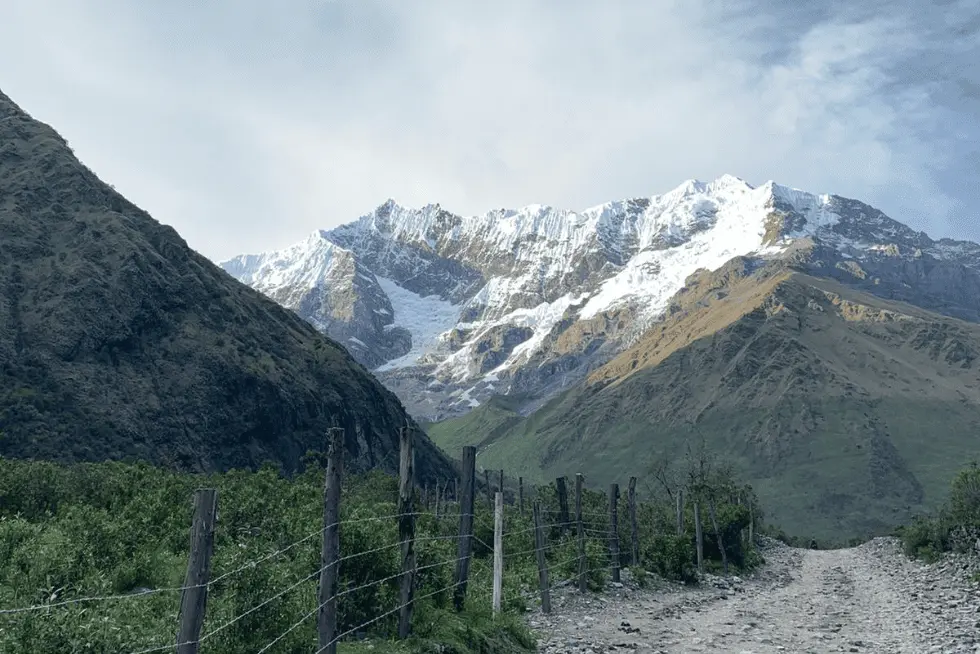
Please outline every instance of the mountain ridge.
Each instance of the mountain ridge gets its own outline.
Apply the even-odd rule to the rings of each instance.
[[[949,239],[934,240],[853,199],[814,194],[769,182],[757,187],[729,174],[711,182],[688,180],[665,194],[606,203],[578,212],[537,205],[470,216],[455,215],[436,204],[410,210],[390,200],[354,221],[330,230],[318,230],[305,242],[327,242],[361,266],[343,276],[308,277],[319,255],[298,250],[260,255],[281,262],[276,270],[257,264],[245,270],[238,264],[245,256],[221,264],[227,271],[271,295],[341,341],[399,395],[413,414],[432,421],[463,413],[498,393],[527,396],[529,410],[571,386],[634,342],[663,316],[672,297],[696,269],[717,269],[734,257],[750,256],[763,260],[793,255],[795,242],[814,241],[810,266],[815,273],[820,254],[842,281],[879,285],[871,292],[900,295],[912,277],[957,278],[965,286],[964,297],[954,298],[948,289],[937,294],[932,309],[972,319],[980,313],[980,245]],[[330,295],[349,297],[363,318],[332,318]],[[906,293],[907,301],[929,301]]]

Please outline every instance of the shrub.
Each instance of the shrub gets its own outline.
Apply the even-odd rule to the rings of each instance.
[[[976,545],[980,540],[980,467],[975,461],[958,473],[952,482],[950,496],[945,506],[930,516],[919,516],[896,531],[908,556],[934,561],[945,552],[956,551],[963,553],[978,552]]]

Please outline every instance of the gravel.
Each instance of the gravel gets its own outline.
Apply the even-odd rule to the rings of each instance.
[[[659,581],[651,588],[641,589],[624,577],[625,585],[608,588],[605,594],[584,596],[567,587],[553,593],[553,614],[531,613],[530,623],[539,635],[539,650],[546,654],[624,652],[730,652],[739,654],[853,652],[889,654],[980,652],[980,583],[974,580],[980,571],[980,557],[952,555],[930,566],[905,558],[896,539],[879,538],[854,548],[834,550],[803,550],[766,539],[762,547],[767,564],[745,578],[706,576],[697,588]]]

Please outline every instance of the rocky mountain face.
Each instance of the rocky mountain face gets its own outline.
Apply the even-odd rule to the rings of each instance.
[[[232,275],[292,309],[323,332],[336,338],[398,394],[412,414],[430,421],[463,414],[499,393],[522,399],[524,414],[533,411],[558,393],[577,384],[634,343],[671,311],[671,301],[697,270],[716,270],[735,257],[745,256],[757,261],[785,260],[814,275],[830,277],[880,297],[899,300],[969,321],[980,318],[980,245],[944,239],[936,241],[901,224],[863,203],[835,196],[810,194],[770,182],[756,188],[737,178],[726,176],[709,183],[690,181],[663,195],[608,203],[579,212],[534,205],[515,210],[495,210],[479,216],[458,216],[435,204],[413,211],[390,201],[352,223],[311,235],[306,241],[281,252],[241,256],[220,264]]]
[[[138,459],[195,471],[257,466],[268,459],[295,471],[307,450],[324,450],[326,429],[335,424],[347,429],[348,469],[355,471],[379,466],[393,471],[398,467],[398,429],[411,421],[398,401],[340,346],[279,305],[234,279],[188,247],[173,229],[162,225],[114,191],[77,160],[66,143],[52,128],[32,119],[4,95],[0,98],[0,456],[70,460]],[[386,296],[370,275],[368,281],[339,285],[316,307],[352,325],[384,306]],[[313,275],[318,279],[360,280],[355,259],[322,249]],[[418,447],[417,470],[422,478],[454,476],[450,461],[423,436]],[[366,315],[361,305],[372,291],[377,295]],[[398,331],[394,329],[384,340],[397,350]]]
[[[980,426],[980,325],[901,301],[885,299],[860,288],[867,282],[859,275],[851,286],[832,278],[841,270],[822,247],[800,241],[781,258],[737,257],[718,270],[696,272],[671,300],[666,316],[630,347],[526,418],[496,400],[465,415],[429,427],[436,443],[479,443],[479,465],[542,481],[576,470],[589,470],[591,483],[621,482],[631,475],[649,479],[667,463],[671,474],[684,474],[690,452],[703,448],[750,480],[772,522],[794,534],[839,539],[885,532],[944,501],[952,475],[976,453],[976,435]],[[940,292],[927,302],[962,314],[976,309],[975,304],[957,304],[960,290],[951,289],[945,298]],[[821,278],[805,272],[807,267],[836,273]],[[860,268],[883,270],[888,261]],[[914,260],[900,267],[915,271]]]

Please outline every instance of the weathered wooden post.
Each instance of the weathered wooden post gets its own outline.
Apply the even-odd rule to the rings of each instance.
[[[457,554],[457,565],[454,583],[454,605],[457,611],[463,611],[465,601],[472,546],[474,511],[476,450],[474,446],[464,446],[462,454],[461,475],[459,505],[460,514],[459,521],[459,534]]]
[[[628,488],[628,508],[631,527],[631,566],[635,567],[639,566],[639,535],[636,500],[636,491],[637,477],[634,476],[630,478]]]
[[[522,517],[524,514],[524,494],[523,477],[519,477],[518,481],[519,503],[519,512]]]
[[[723,538],[717,523],[713,498],[709,496],[708,500],[710,516],[712,527],[716,534],[718,547],[722,558],[723,568],[724,574],[727,575],[729,570],[727,554],[724,548]]]
[[[684,532],[684,492],[683,488],[679,488],[677,493],[676,500],[677,536],[683,536]]]
[[[739,532],[739,537],[740,549],[743,549],[747,547],[746,542],[746,529],[742,528]],[[737,506],[742,506],[742,495],[741,491],[738,491],[736,497],[736,502]]]
[[[539,588],[541,596],[542,608],[542,612],[546,614],[550,613],[551,609],[550,600],[550,585],[547,564],[545,554],[545,534],[541,523],[540,510],[540,502],[535,500],[533,507],[533,518],[535,530],[535,542],[536,554],[539,578]]]
[[[442,486],[438,481],[435,485],[435,494],[434,515],[437,519],[440,517],[441,504],[442,498]]]
[[[618,514],[619,488],[618,484],[614,483],[610,485],[609,500],[609,509],[610,531],[609,549],[612,566],[612,581],[617,583],[620,582],[620,560],[618,526]]]
[[[564,476],[556,478],[556,489],[559,505],[559,511],[560,533],[563,537],[569,530],[570,522],[569,511],[569,507],[567,494],[566,481]]]
[[[176,649],[178,654],[196,654],[199,650],[199,638],[205,615],[214,539],[214,532],[217,516],[217,491],[213,489],[200,489],[194,492],[193,501],[194,512],[190,534],[190,550],[179,610],[179,624]]]
[[[700,513],[700,502],[696,497],[693,503],[693,508],[695,525],[696,545],[697,567],[699,573],[704,574],[703,551],[703,530],[702,521]]]
[[[501,468],[499,471],[499,477],[498,490],[502,495],[504,492],[504,472]]]
[[[503,558],[503,493],[499,490],[495,495],[494,532],[493,573],[492,600],[492,610],[495,616],[501,609],[502,593]]]
[[[587,573],[588,565],[586,551],[586,544],[585,531],[583,517],[583,509],[582,500],[584,480],[582,473],[576,473],[575,496],[575,502],[578,554],[579,563],[578,570],[578,588],[581,593],[587,592]]]
[[[339,576],[339,558],[340,552],[339,529],[340,499],[344,446],[344,428],[335,427],[328,430],[329,441],[324,490],[324,527],[321,552],[321,567],[318,592],[318,638],[319,650],[327,654],[336,654],[336,644],[334,640],[337,629],[337,600],[336,596]]]
[[[400,605],[398,635],[401,640],[407,638],[410,632],[413,607],[416,566],[415,543],[415,517],[413,504],[414,490],[414,431],[407,426],[400,429],[400,481],[399,504],[399,538],[401,543],[402,563],[402,574],[400,582]]]

